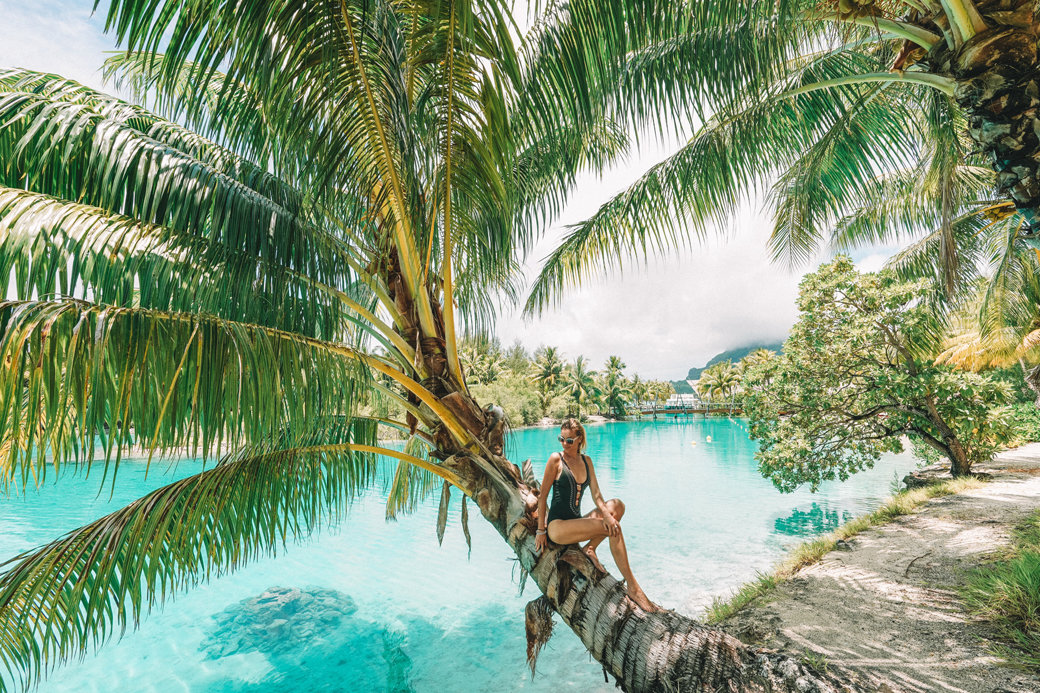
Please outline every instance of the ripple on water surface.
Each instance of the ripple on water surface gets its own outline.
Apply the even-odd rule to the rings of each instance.
[[[145,619],[140,628],[85,659],[59,669],[38,688],[43,693],[116,690],[209,693],[324,691],[615,691],[567,628],[560,626],[539,658],[538,675],[532,680],[525,661],[523,606],[534,594],[519,595],[514,560],[496,533],[472,512],[473,553],[469,560],[454,498],[443,546],[438,546],[435,533],[437,497],[430,498],[415,514],[390,523],[384,521],[385,494],[377,487],[355,502],[345,522],[308,540],[181,595]],[[620,497],[626,502],[625,531],[636,576],[653,599],[695,617],[718,595],[725,595],[777,561],[787,547],[873,509],[890,493],[891,482],[915,466],[909,455],[887,456],[878,466],[843,483],[826,483],[818,493],[780,494],[758,474],[744,420],[669,420],[589,426],[589,447],[605,497]],[[123,462],[115,484],[99,493],[100,475],[73,476],[20,497],[0,498],[0,558],[46,542],[161,485],[199,470],[200,463],[187,459],[174,466],[154,464],[146,478],[143,462]],[[556,429],[530,429],[511,434],[506,453],[517,463],[530,456],[540,479],[546,457],[558,447]],[[616,574],[605,544],[600,559]]]

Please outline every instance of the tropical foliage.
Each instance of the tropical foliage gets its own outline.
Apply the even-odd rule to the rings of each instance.
[[[814,0],[787,0],[775,3],[711,2],[711,12],[695,13],[674,40],[629,56],[624,75],[628,84],[646,89],[637,106],[649,110],[665,105],[700,123],[686,145],[575,227],[545,265],[528,301],[528,311],[538,310],[556,300],[562,287],[579,282],[597,267],[612,267],[634,255],[666,251],[732,217],[745,202],[766,193],[774,221],[771,245],[777,259],[794,263],[810,259],[823,239],[840,250],[871,243],[916,241],[899,262],[939,277],[948,288],[975,275],[975,260],[1011,258],[1020,242],[1032,244],[1040,231],[1037,116],[1028,94],[1040,90],[1037,48],[1040,29],[1031,0],[909,0],[889,3],[821,2]],[[664,81],[670,86],[663,93],[652,87]]]
[[[532,425],[547,416],[557,420],[570,416],[584,417],[589,414],[604,414],[618,419],[638,412],[638,405],[652,400],[663,402],[675,392],[668,383],[661,381],[645,381],[636,373],[629,379],[624,373],[626,366],[618,356],[609,356],[602,372],[591,371],[587,360],[582,354],[569,363],[557,347],[540,347],[532,359],[518,341],[504,351],[496,339],[479,338],[463,340],[461,351],[463,368],[471,385],[470,390],[478,400],[496,402],[504,408],[511,425]]]
[[[759,469],[783,491],[807,482],[814,490],[823,480],[842,478],[873,465],[881,453],[902,450],[902,435],[950,460],[953,475],[967,475],[975,463],[989,459],[1008,435],[1006,404],[1010,396],[1009,387],[989,376],[969,373],[933,363],[938,339],[934,318],[917,297],[922,285],[899,281],[889,270],[876,274],[859,274],[848,258],[841,258],[804,277],[799,294],[800,316],[779,357],[749,369],[744,400],[751,436],[760,442]]]
[[[697,392],[703,399],[713,402],[733,403],[735,396],[740,388],[742,379],[741,370],[729,361],[723,361],[709,367],[703,371],[697,383]]]

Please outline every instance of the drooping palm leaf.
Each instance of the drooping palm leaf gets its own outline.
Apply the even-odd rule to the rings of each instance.
[[[0,464],[4,486],[12,482],[21,485],[44,477],[48,455],[56,466],[73,457],[94,458],[94,436],[103,435],[106,460],[116,459],[129,441],[138,441],[149,449],[164,451],[184,448],[207,457],[224,448],[274,440],[284,428],[301,429],[314,417],[351,413],[366,370],[359,360],[364,356],[343,345],[305,338],[288,332],[202,315],[132,308],[120,308],[69,300],[61,301],[11,301],[0,304],[0,357],[6,365],[0,391],[0,429],[15,437]],[[309,385],[310,373],[322,373],[322,388]]]
[[[7,561],[0,571],[0,663],[26,686],[41,679],[48,668],[99,646],[110,637],[137,623],[146,612],[189,587],[232,570],[260,556],[274,554],[288,542],[340,517],[349,500],[376,478],[372,454],[352,450],[353,445],[367,446],[375,439],[372,422],[358,421],[337,442],[334,430],[323,431],[323,443],[268,450],[249,449],[223,460],[219,465],[148,493],[142,498],[55,541]]]

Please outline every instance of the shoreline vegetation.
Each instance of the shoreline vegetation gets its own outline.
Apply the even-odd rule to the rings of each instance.
[[[730,598],[716,597],[706,611],[705,622],[711,625],[718,625],[759,599],[766,598],[781,583],[795,576],[802,570],[821,561],[825,555],[840,547],[867,529],[887,524],[897,518],[914,512],[931,499],[981,487],[986,481],[971,477],[941,481],[921,487],[904,489],[891,496],[876,510],[853,519],[827,534],[804,542],[796,546],[769,573],[760,573],[756,579],[739,587]]]
[[[963,676],[953,682],[964,691],[1040,690],[1040,659],[1036,654],[1040,639],[1040,527],[1040,443],[999,453],[992,463],[983,466],[981,478],[950,479],[900,491],[872,513],[854,519],[829,534],[796,546],[782,562],[724,598],[717,598],[706,611],[705,622],[748,641],[802,658],[803,662],[821,671],[841,669],[843,674],[877,686],[889,680],[903,682],[890,690],[902,690],[912,680],[929,690],[941,687],[943,675]],[[885,649],[885,635],[853,633],[844,617],[855,619],[856,630],[871,629],[871,619],[889,620],[882,626],[898,634],[898,647]],[[865,653],[871,647],[887,652],[883,658],[870,661]],[[928,622],[945,624],[942,634],[926,627]],[[1002,660],[1011,668],[992,667]]]

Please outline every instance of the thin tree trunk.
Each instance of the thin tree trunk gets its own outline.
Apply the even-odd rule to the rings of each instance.
[[[1040,408],[1040,365],[1030,368],[1025,365],[1024,361],[1020,360],[1020,364],[1022,368],[1024,377],[1024,381],[1029,388],[1034,392],[1037,397],[1034,404],[1038,408]]]
[[[934,447],[947,456],[951,463],[951,475],[955,477],[971,475],[971,462],[963,445],[955,432],[943,419],[938,412],[933,397],[930,395],[925,398],[926,409],[930,423],[938,429],[941,439],[937,440],[925,432],[921,432],[922,437]]]

